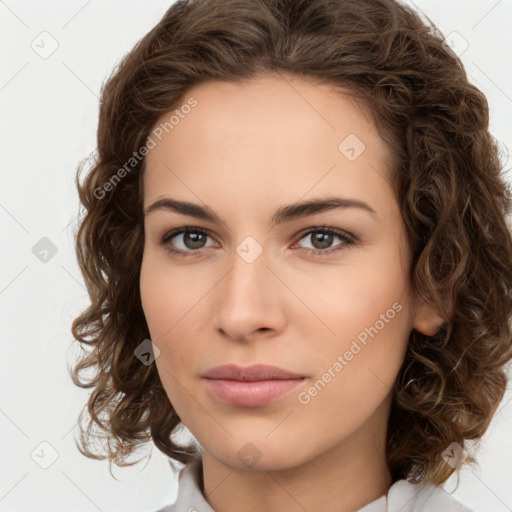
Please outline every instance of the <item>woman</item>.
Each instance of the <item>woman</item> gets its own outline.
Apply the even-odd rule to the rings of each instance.
[[[436,27],[427,25],[410,9],[392,0],[179,0],[123,60],[102,89],[97,159],[78,189],[86,212],[77,235],[77,254],[92,302],[71,327],[77,340],[94,348],[76,364],[73,375],[76,385],[94,387],[86,409],[91,418],[80,440],[82,454],[123,465],[138,446],[152,440],[163,453],[182,463],[177,502],[166,511],[356,511],[469,510],[439,487],[451,474],[475,460],[467,441],[482,438],[503,396],[507,384],[505,365],[512,359],[510,326],[512,273],[511,237],[504,218],[510,210],[496,143],[488,131],[488,106],[485,96],[469,82],[461,62],[444,43]],[[184,446],[174,438],[185,425],[197,441]],[[105,454],[91,450],[94,437],[106,439]],[[96,372],[84,380],[79,375],[90,367]]]

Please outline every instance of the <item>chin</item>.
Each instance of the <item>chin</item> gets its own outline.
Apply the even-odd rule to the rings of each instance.
[[[243,436],[237,435],[236,439],[231,440],[230,444],[216,444],[212,450],[207,450],[211,456],[226,466],[239,471],[275,471],[284,470],[298,466],[314,457],[314,454],[303,452],[297,448],[306,445],[302,440],[295,442],[291,439],[289,444],[285,443],[282,438],[277,437],[273,440],[248,436],[245,437],[245,442]]]

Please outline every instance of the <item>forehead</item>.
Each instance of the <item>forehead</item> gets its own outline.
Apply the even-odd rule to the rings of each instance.
[[[239,198],[256,195],[268,197],[278,190],[286,190],[296,199],[311,191],[331,193],[333,187],[352,195],[364,186],[371,188],[373,182],[381,188],[386,179],[391,158],[389,149],[377,133],[373,122],[350,96],[325,84],[320,84],[313,80],[286,74],[273,74],[238,82],[213,81],[193,87],[184,96],[182,105],[192,98],[197,102],[195,107],[178,116],[179,122],[164,130],[155,146],[146,157],[146,170],[144,180],[145,199],[154,199],[171,190],[192,198],[191,192],[200,197],[223,193],[234,201],[233,192]],[[164,126],[174,112],[168,112],[155,126]]]

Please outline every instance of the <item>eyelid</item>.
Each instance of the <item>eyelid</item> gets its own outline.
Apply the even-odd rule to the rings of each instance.
[[[158,243],[161,245],[166,245],[171,240],[178,235],[185,234],[190,232],[195,233],[199,233],[209,237],[213,239],[214,238],[207,229],[194,226],[184,226],[182,227],[173,229],[167,232],[161,237],[159,239]],[[195,251],[187,251],[190,252],[198,252],[202,249],[199,249]]]
[[[306,229],[298,233],[295,240],[299,241],[309,234],[319,231],[319,232],[323,231],[329,233],[331,233],[342,238],[345,238],[355,243],[357,239],[354,235],[342,229],[331,227],[324,224],[320,226],[314,226]]]

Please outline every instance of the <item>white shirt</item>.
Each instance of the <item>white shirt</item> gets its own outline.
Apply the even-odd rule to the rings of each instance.
[[[355,512],[474,512],[459,502],[439,486],[424,483],[413,484],[405,480],[399,480],[392,485],[388,491],[387,495],[384,495]],[[159,510],[156,512],[215,512],[205,499],[202,493],[199,483],[199,471],[202,471],[200,462],[195,461],[184,466],[179,475],[178,494],[175,503]]]

